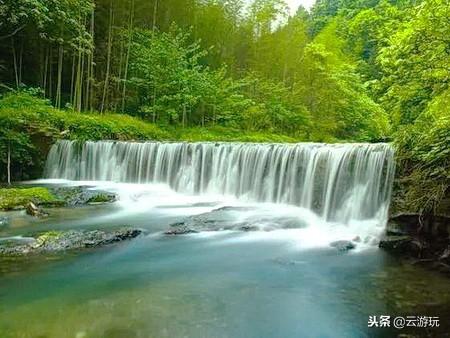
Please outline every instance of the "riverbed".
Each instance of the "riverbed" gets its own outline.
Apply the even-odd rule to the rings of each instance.
[[[208,195],[196,196],[177,193],[164,185],[58,181],[45,180],[32,183],[49,186],[62,185],[85,185],[119,194],[119,202],[73,208],[49,208],[50,217],[41,219],[33,218],[20,211],[8,212],[9,225],[0,228],[0,237],[26,236],[35,231],[72,229],[110,229],[126,225],[143,229],[144,234],[135,239],[95,250],[24,258],[2,258],[0,265],[0,337],[303,337],[390,337],[409,332],[421,336],[443,334],[449,331],[450,299],[450,284],[447,277],[401,261],[378,249],[375,239],[383,233],[383,225],[361,223],[344,225],[325,223],[306,210],[281,204],[253,203],[232,197]],[[253,219],[261,228],[255,231],[222,230],[175,236],[163,234],[171,225],[192,216],[231,206],[242,208],[232,216],[238,221]],[[369,316],[397,316],[417,315],[440,316],[440,328],[368,328]],[[286,228],[269,227],[282,217],[294,215],[305,222],[303,226]],[[328,244],[336,240],[350,240],[360,238],[354,250],[338,250]]]

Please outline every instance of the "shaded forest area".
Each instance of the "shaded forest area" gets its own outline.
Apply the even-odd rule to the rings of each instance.
[[[43,135],[58,129],[59,137],[137,139],[214,139],[214,135],[259,133],[256,140],[268,140],[260,135],[281,135],[282,140],[313,141],[393,141],[397,148],[400,182],[398,207],[426,213],[438,209],[449,193],[450,171],[450,63],[450,5],[448,0],[320,0],[308,11],[301,7],[292,16],[282,0],[175,0],[5,0],[0,3],[0,80],[4,97],[0,102],[0,147],[4,181],[10,174],[11,164],[22,171],[36,161],[31,155],[34,145],[32,134],[38,129]],[[129,131],[144,122],[141,133]]]

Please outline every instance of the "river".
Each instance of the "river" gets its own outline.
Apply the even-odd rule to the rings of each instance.
[[[392,337],[402,333],[427,334],[427,328],[403,329],[368,327],[369,316],[397,316],[418,315],[441,316],[441,326],[435,332],[447,332],[450,298],[447,278],[387,255],[376,246],[384,230],[390,191],[388,163],[379,159],[380,147],[364,152],[339,147],[323,162],[315,164],[318,168],[330,163],[334,168],[320,172],[304,165],[305,175],[292,172],[292,159],[303,162],[290,151],[267,154],[261,167],[271,163],[287,174],[283,180],[268,186],[265,173],[252,182],[267,187],[253,194],[252,185],[223,184],[225,191],[214,190],[209,183],[221,175],[210,171],[195,177],[187,175],[187,182],[199,182],[188,189],[180,189],[180,178],[170,174],[184,172],[183,165],[162,166],[158,173],[168,173],[156,183],[131,168],[130,163],[142,162],[142,155],[117,162],[108,171],[98,168],[113,163],[111,156],[119,156],[121,151],[100,151],[107,159],[81,161],[80,153],[62,161],[60,157],[45,173],[49,178],[28,183],[52,187],[72,185],[88,186],[92,189],[113,192],[120,196],[116,203],[70,208],[50,208],[50,217],[43,219],[30,218],[22,211],[9,212],[10,226],[0,229],[0,237],[25,236],[34,231],[73,229],[110,229],[127,225],[144,229],[145,233],[136,239],[94,250],[39,257],[1,259],[0,264],[0,337],[280,337]],[[216,210],[227,210],[219,217],[228,224],[248,223],[257,226],[257,231],[221,230],[174,236],[164,234],[171,224],[185,220],[193,215],[215,215]],[[291,189],[294,175],[299,186],[306,186],[302,179],[329,174],[336,190],[323,184],[309,190],[311,195],[290,193],[271,194],[283,184]],[[74,162],[91,170],[92,177],[73,177]],[[356,247],[351,250],[339,250],[329,244],[340,240],[354,241]],[[240,179],[247,176],[246,170],[229,168],[225,174]],[[375,158],[370,166],[353,165],[362,159],[370,160],[371,150]],[[107,173],[123,177],[112,182],[110,177],[96,177]],[[207,156],[189,163],[208,163]],[[54,148],[52,156],[68,155]],[[243,154],[248,164],[256,160]],[[381,147],[383,154],[390,156],[388,148]]]

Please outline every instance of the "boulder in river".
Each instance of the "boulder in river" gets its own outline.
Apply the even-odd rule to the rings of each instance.
[[[49,215],[43,209],[37,206],[33,202],[30,202],[26,205],[25,209],[27,214],[31,216],[38,217],[43,218],[41,217],[46,217]]]
[[[268,231],[278,229],[303,228],[306,224],[303,220],[298,217],[289,215],[285,216],[274,216],[261,213],[259,209],[252,207],[228,207],[223,207],[201,214],[187,217],[183,221],[172,224],[169,229],[164,233],[173,235],[193,233],[205,231],[237,230],[246,232],[259,230]]]
[[[61,200],[63,200],[67,206],[77,206],[89,204],[111,203],[117,201],[117,195],[113,193],[104,191],[93,190],[86,186],[79,186],[75,187],[60,187],[51,189],[52,193]]]
[[[198,231],[194,229],[188,227],[183,224],[185,223],[176,223],[172,224],[170,229],[166,230],[165,233],[167,235],[180,235],[192,233],[198,233]]]
[[[355,248],[356,247],[355,244],[350,241],[346,240],[340,240],[332,242],[331,241],[330,246],[333,247],[334,247],[340,251],[347,251]]]
[[[34,235],[34,240],[24,243],[22,241],[8,242],[0,242],[0,255],[7,256],[18,256],[36,253],[56,253],[68,250],[76,250],[88,248],[99,247],[134,238],[141,234],[143,230],[130,228],[121,228],[121,229],[110,231],[97,230],[89,231],[78,230],[60,231],[51,231]]]
[[[9,221],[8,217],[0,217],[0,227],[8,225]]]

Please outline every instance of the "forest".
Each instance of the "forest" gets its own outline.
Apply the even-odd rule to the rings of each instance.
[[[319,0],[308,10],[302,7],[291,13],[283,0],[79,0],[2,0],[0,4],[0,148],[1,178],[4,182],[33,177],[35,168],[41,166],[44,159],[37,155],[41,143],[48,139],[207,140],[299,142],[393,142],[397,148],[398,207],[421,212],[429,212],[440,208],[449,191],[450,175],[450,22],[450,6],[447,0]]]

